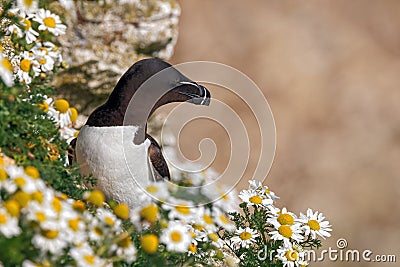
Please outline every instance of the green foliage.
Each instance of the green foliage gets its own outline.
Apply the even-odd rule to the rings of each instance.
[[[66,152],[68,149],[68,144],[60,136],[59,130],[54,122],[39,106],[44,100],[43,95],[54,93],[50,87],[33,85],[34,89],[30,89],[23,85],[19,85],[9,88],[1,84],[0,101],[0,147],[2,153],[15,160],[17,165],[36,167],[40,172],[42,179],[46,181],[49,186],[74,198],[82,198],[83,188],[83,180],[76,165],[66,167]]]

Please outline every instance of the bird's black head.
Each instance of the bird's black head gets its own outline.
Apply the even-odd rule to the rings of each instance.
[[[108,103],[126,109],[126,105],[130,103],[133,97],[141,97],[144,101],[154,97],[155,101],[152,107],[149,115],[159,107],[165,104],[175,102],[187,102],[199,105],[209,105],[211,96],[209,91],[203,86],[189,79],[168,63],[156,58],[152,58],[139,61],[132,65],[124,75],[120,79],[109,98]]]
[[[90,115],[86,124],[92,126],[111,126],[136,125],[145,128],[149,116],[159,107],[168,103],[177,102],[187,102],[199,105],[209,105],[211,96],[209,91],[203,86],[189,79],[171,65],[159,59],[151,58],[139,61],[132,65],[123,75],[118,82],[106,103],[97,109]]]

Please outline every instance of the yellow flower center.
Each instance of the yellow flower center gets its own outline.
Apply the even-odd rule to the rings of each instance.
[[[74,231],[77,232],[79,230],[79,226],[80,218],[75,218],[77,219],[70,219],[68,222],[69,227]]]
[[[184,215],[190,214],[190,208],[188,206],[184,205],[178,205],[175,207],[176,211],[177,211],[182,214],[186,214]]]
[[[316,220],[309,220],[308,222],[308,226],[309,226],[311,230],[317,231],[320,230],[320,225],[318,221]]]
[[[114,222],[113,218],[106,216],[104,219],[105,223],[109,225],[109,226],[113,226],[115,222]]]
[[[2,168],[0,168],[0,181],[4,181],[7,180],[8,175],[7,175],[6,171]]]
[[[285,225],[281,225],[278,230],[279,234],[280,234],[284,237],[289,238],[291,237],[293,233],[290,227],[291,226]]]
[[[174,232],[171,232],[170,236],[172,241],[176,243],[180,242],[182,238],[182,237],[181,233],[177,231],[172,231]]]
[[[50,28],[55,28],[56,26],[56,22],[54,18],[52,17],[47,17],[43,19],[43,21],[44,25]]]
[[[278,222],[282,225],[293,225],[294,223],[294,219],[292,215],[286,213],[284,214],[280,214],[277,219]]]
[[[0,156],[0,166],[3,165],[4,165],[4,161],[2,156]]]
[[[217,234],[215,233],[210,233],[209,235],[208,233],[208,238],[213,241],[216,242],[220,239],[219,238]]]
[[[29,167],[26,167],[24,171],[26,172],[24,173],[31,177],[35,179],[38,179],[40,177],[40,173],[39,173],[38,169],[32,166],[27,166]]]
[[[193,240],[194,238],[195,240],[196,236],[195,232],[191,231],[189,232]]]
[[[292,250],[288,250],[285,254],[285,258],[286,257],[288,261],[290,261],[294,262],[298,260],[298,253],[296,251]]]
[[[204,214],[203,217],[204,222],[207,224],[213,224],[213,222],[212,217],[206,214]]]
[[[268,189],[267,189],[263,192],[266,194],[270,194],[270,190]]]
[[[37,61],[42,65],[46,64],[47,60],[44,58],[41,59]]]
[[[32,6],[33,2],[33,0],[25,0],[23,1],[25,6],[29,8],[30,7]]]
[[[129,217],[129,208],[126,204],[122,203],[120,203],[114,208],[114,212],[119,218],[124,219],[128,219]]]
[[[153,185],[150,185],[146,187],[146,191],[150,193],[154,193],[153,194],[158,192],[159,190],[157,186]]]
[[[11,63],[8,59],[4,58],[2,60],[2,64],[7,70],[12,71],[13,71],[13,68]]]
[[[150,254],[154,254],[157,250],[158,249],[159,241],[157,236],[153,234],[147,234],[143,236],[142,235],[140,242],[142,247],[144,251]]]
[[[77,112],[76,108],[72,107],[70,109],[71,115],[70,113],[70,118],[73,124],[74,123],[77,121],[78,117],[78,110]]]
[[[31,198],[32,200],[36,200],[37,202],[42,203],[43,201],[43,193],[40,191],[35,191],[35,192],[31,194]]]
[[[26,183],[25,179],[22,177],[18,177],[14,179],[14,183],[19,187],[23,187]]]
[[[122,239],[121,239],[117,242],[118,246],[124,248],[128,248],[132,243],[131,239],[128,233],[124,233],[120,236],[122,236]]]
[[[7,223],[7,216],[5,214],[1,213],[0,216],[0,225],[3,225]]]
[[[80,200],[76,200],[73,204],[72,206],[74,210],[76,210],[82,212],[86,209],[85,204],[84,202]]]
[[[193,224],[193,228],[196,230],[200,231],[204,230],[204,226],[199,224]]]
[[[224,194],[220,197],[224,200],[229,200],[229,198],[227,194]]]
[[[188,250],[193,253],[196,253],[197,251],[197,246],[194,244],[190,244]]]
[[[14,179],[14,183],[19,187],[23,187],[26,183],[25,179],[22,177],[18,177]]]
[[[19,191],[15,193],[13,197],[13,200],[17,201],[18,203],[22,208],[26,206],[28,203],[30,199],[30,195],[25,192],[21,191]]]
[[[46,221],[47,217],[46,217],[45,213],[38,211],[40,212],[36,212],[36,215],[35,213],[37,221],[42,222]]]
[[[54,197],[52,205],[54,210],[58,213],[60,213],[62,209],[62,203],[60,199],[56,197]]]
[[[249,201],[254,204],[260,204],[262,203],[262,199],[261,197],[256,195],[257,196],[253,196],[249,198]]]
[[[96,226],[93,230],[95,234],[99,235],[97,236],[102,236],[103,234],[103,232],[101,228],[97,227]]]
[[[24,20],[25,27],[24,28],[25,30],[29,30],[31,27],[31,21],[27,19]]]
[[[93,265],[95,262],[95,256],[91,255],[84,255],[84,257],[83,257],[85,261],[91,265]]]
[[[67,100],[63,99],[59,99],[54,102],[54,106],[56,110],[62,113],[66,113],[69,109],[70,105],[69,107],[69,102]]]
[[[47,56],[49,52],[47,48],[45,47],[40,47],[39,49],[46,52],[45,53]]]
[[[20,207],[17,201],[13,200],[7,200],[5,203],[5,207],[9,214],[14,217],[18,217],[20,214]]]
[[[58,237],[59,232],[56,230],[44,230],[43,233],[44,236],[49,239],[54,239]]]
[[[221,214],[219,217],[222,223],[227,224],[229,223],[229,219],[225,216]]]
[[[253,235],[249,232],[243,231],[245,232],[243,232],[238,236],[243,240],[247,240],[251,238],[252,236]]]
[[[23,70],[25,72],[29,72],[31,67],[31,61],[27,59],[22,59],[20,62],[20,66],[21,70]]]
[[[158,207],[155,205],[153,204],[143,208],[141,211],[141,216],[145,219],[151,223],[152,223],[156,222],[158,214]]]

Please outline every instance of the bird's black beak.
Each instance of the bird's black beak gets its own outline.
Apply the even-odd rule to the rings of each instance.
[[[186,102],[192,103],[198,105],[204,105],[208,106],[210,104],[211,96],[210,92],[207,88],[194,82],[183,81],[178,84],[183,85],[187,85],[195,87],[197,92],[196,93],[183,91],[179,91],[178,93],[190,97],[188,101]]]

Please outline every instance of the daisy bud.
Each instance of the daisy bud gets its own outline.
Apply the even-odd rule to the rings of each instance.
[[[70,105],[69,107],[69,102],[67,100],[63,99],[59,99],[54,102],[54,106],[56,110],[62,113],[66,113],[69,109]]]
[[[105,197],[103,193],[102,192],[98,190],[94,190],[94,191],[88,193],[86,199],[93,204],[97,206],[102,207],[103,205],[104,200],[105,202]]]
[[[114,210],[113,210],[116,215],[120,218],[125,220],[129,218],[129,208],[126,204],[122,203],[121,203],[116,206],[115,206]]]
[[[142,235],[140,242],[142,247],[144,251],[150,254],[154,254],[157,250],[158,249],[159,241],[157,236],[153,234],[147,234],[143,236]]]

